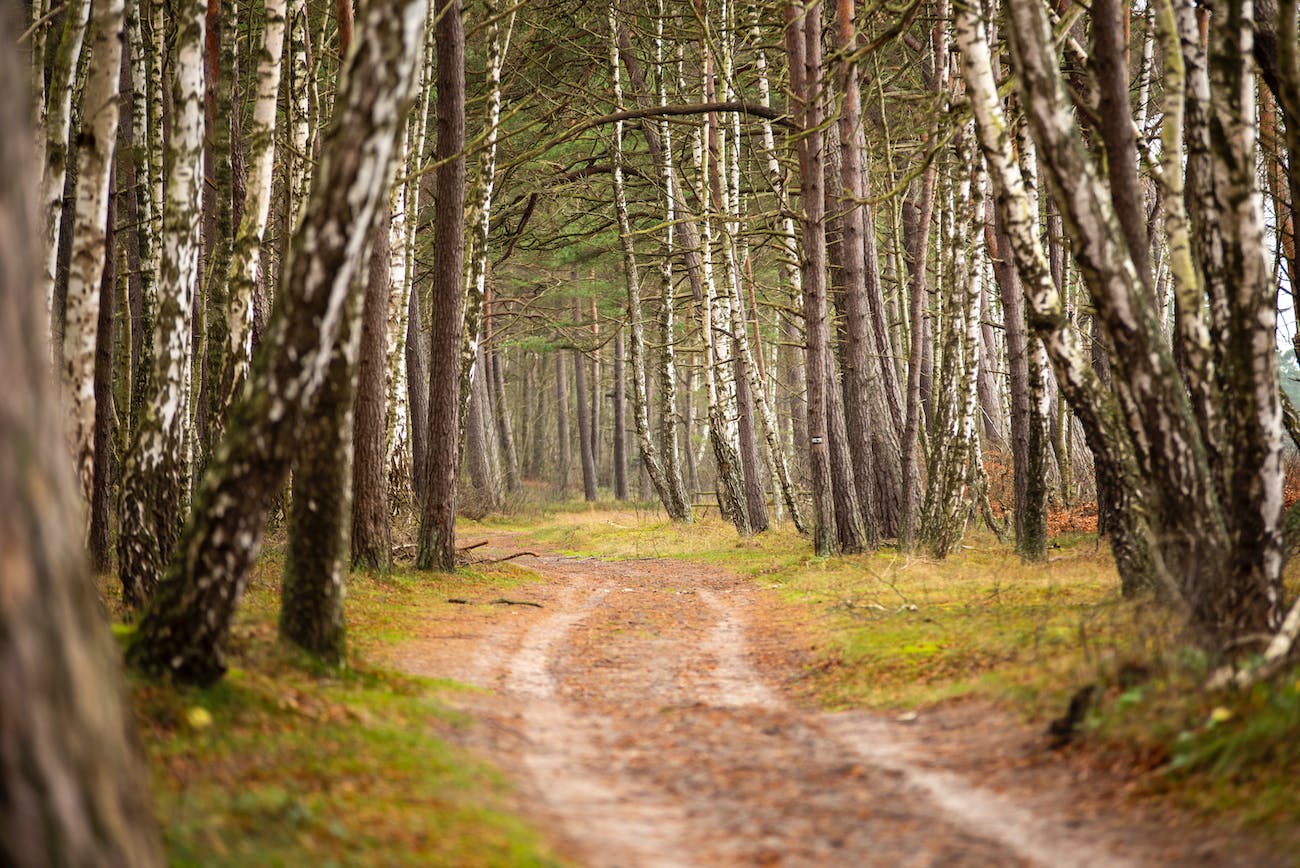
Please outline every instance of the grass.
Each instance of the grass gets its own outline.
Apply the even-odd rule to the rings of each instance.
[[[146,750],[153,770],[158,813],[170,862],[177,865],[401,865],[510,866],[559,864],[535,831],[510,811],[510,788],[501,775],[454,744],[455,731],[469,722],[447,705],[446,696],[469,686],[394,673],[370,662],[380,649],[406,640],[423,618],[436,617],[449,593],[469,594],[510,588],[534,579],[527,571],[505,565],[443,578],[400,570],[389,575],[353,575],[347,605],[352,664],[346,671],[330,671],[277,641],[278,580],[283,558],[272,548],[257,567],[232,635],[231,669],[223,681],[208,689],[184,689],[135,680],[130,683]]]
[[[817,652],[801,682],[809,698],[827,708],[862,707],[912,709],[962,697],[979,697],[1040,725],[1064,712],[1071,696],[1086,683],[1101,688],[1082,728],[1087,749],[1137,770],[1142,788],[1200,812],[1226,817],[1268,834],[1300,827],[1296,780],[1300,775],[1300,673],[1297,669],[1245,693],[1208,693],[1204,689],[1210,662],[1186,642],[1173,615],[1151,600],[1123,600],[1108,549],[1088,534],[1055,537],[1046,563],[1027,566],[987,532],[971,532],[960,551],[942,562],[885,548],[876,553],[825,559],[813,557],[809,543],[787,527],[742,541],[727,523],[708,517],[690,526],[673,525],[656,512],[599,504],[495,523],[568,553],[609,558],[670,558],[727,569],[775,591],[797,612],[812,634]],[[1294,585],[1299,570],[1293,565],[1288,574]]]
[[[885,548],[875,553],[825,559],[812,556],[809,543],[787,527],[747,539],[738,539],[731,525],[709,516],[690,526],[673,525],[654,513],[597,508],[583,512],[568,510],[549,515],[544,523],[502,521],[497,524],[568,553],[614,558],[670,558],[727,569],[780,592],[785,599],[812,614],[822,655],[810,677],[809,691],[826,707],[868,706],[906,708],[973,693],[999,698],[1008,693],[1057,697],[1064,669],[1072,671],[1113,649],[1133,613],[1120,601],[1108,552],[1080,537],[1059,539],[1048,564],[1025,566],[989,533],[972,533],[959,553],[942,562]]]

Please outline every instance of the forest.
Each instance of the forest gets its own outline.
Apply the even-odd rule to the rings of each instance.
[[[988,865],[1293,864],[1300,841],[1300,572],[1300,388],[1296,221],[1300,192],[1300,2],[1292,0],[115,0],[0,0],[0,724],[0,864],[7,865]]]

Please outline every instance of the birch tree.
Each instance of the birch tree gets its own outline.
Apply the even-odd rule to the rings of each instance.
[[[255,293],[266,269],[262,248],[269,218],[272,193],[278,94],[280,90],[283,51],[286,28],[286,0],[265,0],[262,41],[258,56],[256,77],[257,87],[251,122],[242,133],[248,148],[248,179],[243,210],[232,252],[229,275],[230,286],[227,319],[227,346],[221,385],[224,408],[229,407],[245,384],[251,364]]]
[[[92,501],[94,466],[95,391],[94,386],[96,336],[98,329],[101,280],[107,254],[106,227],[112,163],[115,153],[119,115],[118,93],[122,63],[123,0],[100,0],[94,7],[91,59],[83,95],[82,124],[77,143],[78,179],[65,314],[64,344],[62,349],[64,390],[69,400],[72,423],[72,442],[75,464],[86,504]]]
[[[6,374],[0,394],[0,545],[5,564],[0,576],[0,766],[0,863],[25,868],[58,864],[160,866],[164,857],[152,813],[147,770],[133,729],[135,724],[116,662],[116,650],[94,592],[79,522],[81,507],[73,468],[65,450],[50,447],[62,441],[65,422],[49,374],[45,297],[38,292],[43,227],[31,175],[36,171],[26,99],[26,77],[15,51],[0,52],[0,124],[7,134],[0,138],[0,309],[0,367]],[[16,35],[17,3],[0,5],[0,40],[11,46]]]
[[[690,502],[681,500],[682,488],[669,484],[651,431],[648,408],[644,327],[642,317],[640,281],[627,205],[623,174],[623,121],[616,120],[613,132],[613,177],[616,212],[622,249],[627,295],[629,360],[632,368],[632,404],[634,421],[645,467],[660,499],[671,518],[678,521],[691,521]],[[619,31],[616,9],[612,2],[608,8],[609,40],[609,56],[616,112],[623,109],[622,76],[619,59],[618,35]]]
[[[184,682],[212,683],[225,672],[225,649],[232,617],[246,586],[250,567],[257,555],[269,496],[281,487],[302,433],[304,416],[323,382],[353,279],[376,211],[385,195],[396,130],[413,98],[415,65],[422,52],[427,7],[424,0],[377,0],[366,7],[361,28],[366,35],[351,54],[300,225],[294,232],[275,314],[253,364],[253,382],[232,411],[226,435],[201,486],[181,544],[128,649],[128,660],[140,670]]]
[[[46,305],[47,319],[53,315],[55,276],[63,209],[62,203],[68,167],[73,95],[76,89],[76,78],[91,9],[91,0],[71,0],[65,9],[63,26],[50,75],[47,104],[44,115],[44,139],[40,205],[45,231],[43,248],[44,260],[40,283]]]
[[[1217,4],[1209,74],[1189,91],[1187,118],[1190,160],[1203,160],[1208,173],[1195,175],[1203,188],[1189,192],[1202,217],[1196,267],[1205,280],[1209,333],[1221,350],[1217,365],[1176,367],[1119,226],[1111,196],[1081,143],[1068,105],[1045,12],[1034,3],[1011,3],[1008,23],[1019,92],[1053,197],[1060,206],[1071,246],[1107,341],[1116,395],[1104,392],[1061,320],[1059,298],[1032,233],[1023,181],[1012,159],[1005,118],[996,97],[979,10],[965,3],[958,5],[957,35],[982,147],[992,170],[999,204],[1034,315],[1060,385],[1087,430],[1099,475],[1119,495],[1118,526],[1112,544],[1127,588],[1155,585],[1187,610],[1193,631],[1210,647],[1271,629],[1280,619],[1280,424],[1273,343],[1275,308],[1268,276],[1255,174],[1255,113],[1246,75],[1252,23],[1249,5]],[[1199,43],[1184,40],[1184,62]],[[1197,410],[1197,395],[1215,396]]]
[[[148,386],[150,394],[128,450],[122,481],[118,558],[124,601],[132,607],[142,606],[151,596],[170,558],[183,519],[189,480],[185,446],[191,354],[192,318],[199,277],[200,203],[202,180],[204,57],[206,3],[202,0],[189,0],[175,12],[177,32],[174,48],[171,133],[166,158],[160,293]]]

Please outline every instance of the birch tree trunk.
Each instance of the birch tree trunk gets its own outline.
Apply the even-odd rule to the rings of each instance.
[[[83,45],[91,10],[91,0],[71,0],[65,10],[63,27],[51,70],[44,124],[44,163],[42,170],[40,209],[44,223],[43,266],[40,283],[46,307],[47,323],[53,315],[56,270],[63,209],[63,200],[69,160],[72,102]]]
[[[64,391],[69,403],[74,461],[86,506],[91,503],[94,489],[95,407],[95,352],[99,318],[100,291],[107,250],[106,237],[112,167],[117,142],[119,86],[121,77],[124,12],[124,0],[101,0],[94,7],[91,58],[83,95],[82,124],[78,137],[78,180],[65,312],[64,340],[62,350]]]
[[[262,254],[262,245],[268,222],[272,192],[278,95],[280,88],[286,17],[286,0],[265,0],[262,43],[257,62],[257,93],[250,123],[243,131],[248,150],[249,178],[246,188],[243,211],[234,243],[229,271],[229,298],[227,316],[227,343],[221,384],[223,415],[241,392],[248,376],[253,350],[254,297],[265,270]]]
[[[623,122],[619,120],[614,123],[613,148],[613,174],[616,210],[623,253],[627,298],[630,359],[632,371],[632,400],[634,421],[642,454],[642,462],[661,501],[672,520],[690,522],[690,502],[682,500],[680,487],[670,485],[651,430],[648,408],[645,341],[640,292],[640,278],[636,260],[623,180]],[[616,111],[624,107],[618,47],[618,23],[615,8],[612,3],[609,8],[609,55]]]
[[[111,569],[112,546],[110,538],[114,465],[113,445],[117,434],[116,426],[117,412],[113,390],[115,345],[114,318],[118,304],[119,282],[117,278],[115,225],[117,218],[116,202],[118,197],[115,177],[110,183],[106,223],[104,266],[101,281],[94,364],[95,423],[94,427],[93,486],[89,504],[88,538],[87,545],[93,571],[98,575]]]
[[[612,453],[615,500],[624,501],[628,499],[627,474],[626,404],[625,387],[625,361],[623,331],[619,327],[614,336],[614,363],[613,378],[614,382],[613,435]]]
[[[201,487],[179,551],[185,554],[173,560],[128,649],[128,660],[142,671],[192,683],[211,683],[223,675],[229,627],[257,554],[268,500],[282,485],[302,435],[304,418],[323,382],[366,238],[384,196],[397,125],[402,122],[413,95],[415,65],[421,53],[427,7],[423,0],[377,1],[367,5],[362,30],[367,36],[349,57],[333,119],[328,129],[303,218],[292,240],[276,313],[254,361],[254,383],[233,409],[227,434]]]
[[[511,33],[514,11],[510,13],[504,38],[501,33],[494,3],[489,2],[487,75],[488,103],[485,127],[485,142],[473,180],[466,219],[471,231],[466,241],[465,260],[467,268],[465,283],[464,336],[461,349],[460,408],[460,424],[463,431],[474,377],[480,376],[482,321],[486,291],[488,243],[495,179],[497,138],[501,109],[501,72]]]
[[[921,429],[923,358],[926,320],[924,306],[927,266],[937,170],[936,163],[932,161],[923,171],[914,221],[903,220],[913,228],[907,233],[909,266],[908,285],[909,347],[905,413],[901,441],[901,469],[902,501],[900,507],[898,542],[900,550],[910,551],[914,545],[917,516],[917,495],[919,487],[918,441]],[[948,29],[945,23],[948,16],[948,0],[938,0],[936,11],[937,22],[933,28],[931,38],[933,65],[931,89],[938,102],[943,103],[948,89]],[[939,128],[937,117],[928,127],[927,142],[936,143]]]
[[[127,31],[129,44],[132,93],[130,117],[131,123],[131,186],[134,190],[136,230],[135,234],[139,284],[138,323],[132,334],[131,388],[129,406],[129,430],[133,435],[140,422],[153,368],[154,335],[158,316],[158,279],[162,199],[158,194],[162,180],[156,173],[155,159],[161,159],[161,149],[155,156],[155,133],[161,134],[161,77],[151,35],[145,36],[142,19],[154,6],[150,3],[133,3],[127,7]]]
[[[60,447],[65,424],[49,370],[46,298],[38,292],[43,228],[36,195],[25,73],[14,50],[0,51],[0,129],[0,265],[0,367],[6,374],[0,394],[0,539],[5,566],[0,571],[0,782],[0,863],[25,868],[53,865],[128,865],[149,868],[163,864],[162,848],[152,814],[149,777],[116,661],[118,653],[94,593],[79,528],[80,500],[71,461]],[[17,3],[0,5],[0,40],[11,47],[18,32]]]
[[[203,111],[204,0],[189,0],[176,16],[177,29],[173,75],[171,133],[167,152],[160,293],[149,387],[150,396],[132,439],[123,473],[118,554],[124,601],[131,607],[142,607],[154,592],[171,555],[183,519],[189,484],[184,442],[188,408],[187,395],[193,311],[199,277],[200,207],[202,173]]]

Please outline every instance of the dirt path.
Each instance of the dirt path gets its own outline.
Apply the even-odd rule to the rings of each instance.
[[[520,807],[554,838],[558,851],[580,864],[599,866],[773,865],[996,866],[1256,865],[1284,863],[1203,830],[1169,827],[1168,818],[1137,817],[1105,779],[1078,786],[1069,768],[1043,759],[1032,735],[984,708],[941,712],[907,723],[864,713],[831,714],[799,706],[787,689],[800,672],[799,636],[770,616],[779,603],[752,584],[698,567],[653,560],[610,562],[549,556],[523,561],[549,580],[517,592],[542,607],[469,605],[401,651],[397,664],[417,674],[455,678],[489,689],[455,700],[477,720],[464,738],[513,776],[521,789]]]

